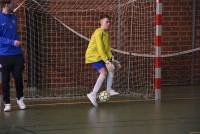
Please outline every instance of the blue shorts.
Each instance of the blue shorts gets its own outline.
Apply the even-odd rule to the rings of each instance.
[[[91,63],[92,67],[98,71],[103,68],[105,67],[105,63],[103,61],[99,61],[97,62]]]

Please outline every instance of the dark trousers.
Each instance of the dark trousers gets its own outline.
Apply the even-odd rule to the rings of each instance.
[[[12,74],[13,77],[15,81],[16,90],[17,96],[16,94],[17,99],[21,99],[19,98],[23,97],[23,76],[24,64],[24,60],[23,55],[17,55],[13,56],[0,56],[0,60],[2,76],[3,95],[3,99],[5,104],[9,104],[10,102],[10,75]]]

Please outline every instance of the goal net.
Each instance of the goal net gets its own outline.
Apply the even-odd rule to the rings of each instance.
[[[135,98],[154,97],[154,69],[155,41],[155,19],[156,11],[155,0],[101,0],[97,1],[93,0],[29,0],[21,1],[21,0],[17,2],[16,15],[24,16],[17,21],[24,39],[28,43],[25,47],[26,66],[25,79],[25,94],[26,98],[30,98],[51,99],[58,98],[62,99],[66,98],[71,100],[85,98],[86,94],[91,91],[99,74],[89,65],[85,65],[85,52],[92,34],[99,25],[98,19],[100,15],[107,14],[111,16],[110,43],[112,48],[112,52],[115,57],[121,64],[123,67],[115,72],[114,77],[113,89],[120,92],[120,96],[129,96]],[[101,90],[105,90],[105,84]]]

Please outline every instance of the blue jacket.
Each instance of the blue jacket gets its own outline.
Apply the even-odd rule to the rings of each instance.
[[[19,40],[19,36],[17,35],[17,31],[16,16],[12,14],[5,14],[1,12],[0,13],[0,56],[6,56],[17,55],[22,53],[21,47],[18,47],[14,46],[15,40]]]

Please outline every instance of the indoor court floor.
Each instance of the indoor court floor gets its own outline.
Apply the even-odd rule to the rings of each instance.
[[[99,104],[99,107],[95,108],[89,103],[84,104],[66,105],[68,104],[54,105],[41,105],[29,106],[24,112],[13,108],[12,112],[8,112],[6,113],[1,110],[0,117],[0,134],[199,134],[200,130],[200,99],[188,99],[186,100],[171,100],[159,102],[151,101],[137,101],[116,103],[112,102],[104,104]]]

